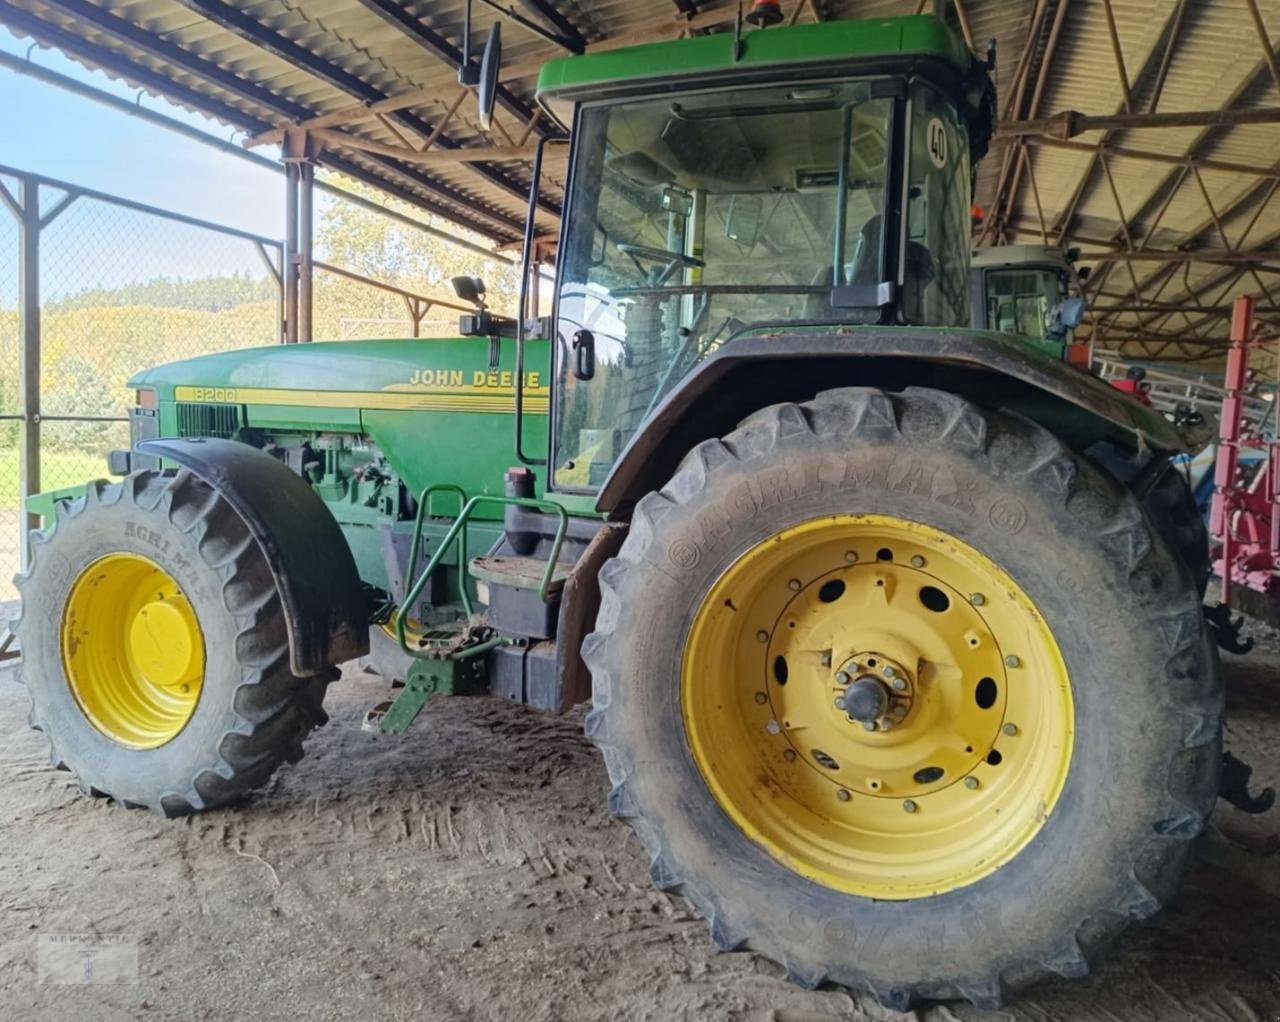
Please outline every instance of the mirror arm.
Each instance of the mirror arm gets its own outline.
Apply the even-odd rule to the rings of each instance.
[[[515,455],[520,463],[531,466],[545,466],[549,461],[545,458],[531,458],[523,452],[523,412],[524,350],[526,335],[526,316],[536,215],[544,148],[550,142],[562,142],[567,140],[561,137],[547,135],[538,141],[532,166],[528,205],[523,242],[520,282],[515,332],[516,352],[514,439]]]

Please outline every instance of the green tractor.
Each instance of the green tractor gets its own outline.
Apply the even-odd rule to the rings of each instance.
[[[1074,329],[1081,322],[1085,308],[1084,298],[1072,294],[1077,281],[1088,279],[1086,269],[1077,270],[1074,265],[1080,250],[1043,245],[1008,245],[980,249],[973,252],[970,275],[972,325],[978,329],[1001,331],[1039,339],[1051,339],[1070,345]]]
[[[717,945],[770,956],[799,984],[862,987],[895,1009],[936,997],[993,1005],[1043,976],[1081,976],[1120,929],[1166,903],[1218,791],[1221,683],[1191,569],[1143,505],[1189,439],[1163,417],[1066,363],[1060,343],[969,328],[970,175],[993,130],[989,71],[940,20],[925,16],[756,30],[572,57],[545,66],[538,100],[573,139],[551,318],[507,321],[481,309],[459,339],[321,343],[232,352],[158,367],[137,376],[132,450],[113,457],[120,479],[48,499],[49,528],[34,536],[19,630],[35,725],[86,792],[171,816],[228,804],[301,755],[340,664],[367,655],[396,686],[374,719],[384,733],[401,733],[433,696],[483,692],[556,712],[590,699],[586,727],[613,779],[609,805],[649,849],[653,883],[684,896],[707,920]],[[1136,467],[1127,486],[1092,453],[1106,449]]]

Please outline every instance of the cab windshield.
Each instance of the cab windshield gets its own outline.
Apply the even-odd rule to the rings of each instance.
[[[681,378],[716,349],[753,325],[876,324],[894,313],[909,322],[964,323],[968,318],[966,286],[968,193],[968,147],[951,106],[930,90],[912,86],[921,114],[912,130],[905,259],[898,260],[900,217],[886,207],[895,137],[903,134],[905,86],[893,80],[861,80],[752,87],[583,107],[577,121],[569,219],[559,258],[555,483],[559,486],[596,488],[639,425]],[[955,259],[939,259],[934,253],[951,245]],[[584,362],[583,343],[592,347],[593,365]]]

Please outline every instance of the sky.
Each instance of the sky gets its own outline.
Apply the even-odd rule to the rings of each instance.
[[[160,127],[15,72],[0,67],[0,163],[276,238],[283,232],[283,177]],[[99,72],[91,72],[53,50],[36,47],[30,51],[31,61],[133,101],[139,92]],[[140,103],[150,109],[186,122],[222,139],[232,139],[232,129],[143,93]],[[32,45],[0,27],[0,50],[24,57]],[[277,152],[265,149],[262,154],[274,158]]]

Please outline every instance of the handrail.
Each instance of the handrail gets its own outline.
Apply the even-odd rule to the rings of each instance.
[[[473,612],[466,588],[467,557],[465,525],[477,507],[484,503],[531,508],[539,511],[556,513],[559,519],[548,562],[538,589],[540,600],[546,601],[568,526],[568,512],[558,504],[542,499],[479,494],[467,501],[419,577],[402,601],[401,613],[397,614],[396,633],[400,647],[407,654],[417,659],[435,659],[419,650],[410,649],[407,641],[404,611],[416,601],[452,544],[457,541],[462,602],[469,618]],[[427,500],[433,490],[447,490],[464,495],[460,487],[450,484],[435,484],[424,489],[419,504],[410,566],[416,559]]]

